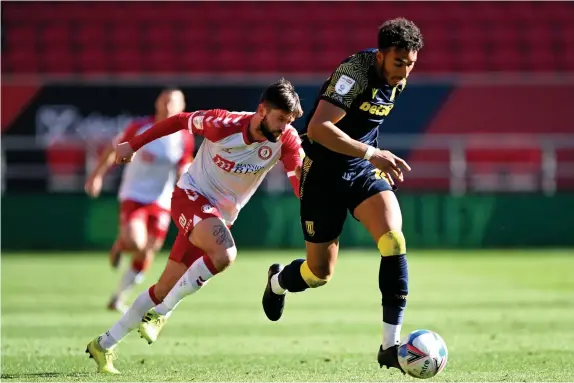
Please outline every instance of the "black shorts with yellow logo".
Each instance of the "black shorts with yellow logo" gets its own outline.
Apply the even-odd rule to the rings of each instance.
[[[343,171],[330,168],[326,165],[314,163],[309,157],[304,157],[300,188],[300,218],[305,240],[314,243],[328,242],[337,238],[341,233],[349,210],[352,216],[355,208],[366,199],[382,191],[394,189],[382,175],[380,171],[367,161],[361,161],[358,165]]]

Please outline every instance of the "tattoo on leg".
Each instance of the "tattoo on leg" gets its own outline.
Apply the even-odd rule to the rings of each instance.
[[[225,246],[230,247],[234,246],[234,243],[232,238],[228,230],[222,225],[216,225],[213,230],[213,236],[216,237],[216,242],[219,246],[220,245],[224,244]]]

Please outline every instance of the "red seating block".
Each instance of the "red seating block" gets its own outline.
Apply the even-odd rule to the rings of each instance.
[[[3,3],[4,72],[50,71],[65,68],[87,71],[137,71],[156,72],[173,71],[198,72],[210,71],[219,72],[256,71],[325,72],[349,55],[359,50],[377,46],[376,30],[384,19],[401,16],[413,19],[423,31],[426,47],[420,56],[416,71],[425,72],[541,71],[550,72],[574,72],[574,31],[570,25],[574,17],[574,8],[569,2],[373,2],[369,3],[355,2],[263,2],[254,7],[244,2],[61,2],[55,3],[33,2],[19,3]],[[59,68],[52,57],[56,50],[67,62]],[[35,58],[25,63],[27,56]]]

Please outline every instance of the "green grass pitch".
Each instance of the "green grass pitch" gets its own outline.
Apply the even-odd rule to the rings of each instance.
[[[108,267],[106,254],[53,255],[49,254],[2,254],[2,332],[1,336],[2,381],[387,381],[410,381],[394,370],[380,369],[375,361],[381,335],[381,310],[377,279],[379,258],[375,251],[342,251],[334,279],[325,287],[288,297],[284,317],[277,323],[268,322],[263,313],[260,302],[268,265],[274,261],[288,262],[303,253],[282,251],[249,252],[240,250],[236,263],[197,294],[187,298],[177,309],[156,344],[149,346],[134,332],[118,347],[119,358],[115,365],[123,374],[118,377],[96,375],[96,364],[84,353],[86,344],[109,327],[119,317],[103,308],[119,276]],[[574,381],[574,249],[528,251],[414,251],[409,255],[411,284],[403,334],[420,327],[435,330],[443,336],[449,348],[449,360],[444,372],[431,381]],[[131,297],[156,280],[167,258],[164,254],[157,259],[149,276]]]

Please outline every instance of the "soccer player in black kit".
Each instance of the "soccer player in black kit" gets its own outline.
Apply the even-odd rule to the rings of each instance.
[[[300,292],[325,285],[333,275],[339,248],[339,237],[346,219],[347,210],[369,231],[380,252],[379,286],[382,297],[383,337],[378,353],[378,365],[401,369],[397,357],[397,352],[404,309],[408,292],[408,274],[405,237],[402,232],[402,218],[392,179],[403,181],[403,171],[411,170],[407,163],[390,152],[377,148],[378,129],[405,88],[407,78],[414,66],[423,44],[421,32],[414,23],[402,18],[386,21],[378,30],[378,49],[369,49],[356,53],[342,62],[322,87],[314,108],[308,117],[302,144],[306,154],[303,162],[300,190],[300,207],[301,223],[306,243],[306,259],[298,259],[283,268],[280,264],[272,264],[268,272],[268,281],[262,300],[264,311],[271,321],[279,320],[283,312],[286,292]]]

